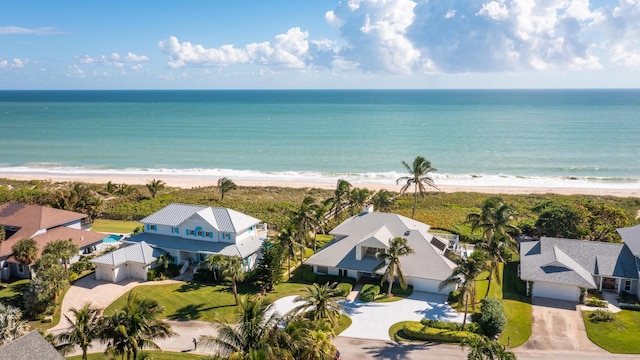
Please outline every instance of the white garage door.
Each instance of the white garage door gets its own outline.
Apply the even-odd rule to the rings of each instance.
[[[567,285],[551,283],[547,282],[538,282],[533,283],[533,296],[557,299],[561,300],[565,300],[577,302],[579,301],[580,289],[576,286]]]
[[[95,276],[96,280],[109,281],[113,281],[113,273],[110,267],[98,265],[96,268],[95,272]]]
[[[115,267],[114,271],[115,275],[114,274],[115,279],[114,282],[119,282],[127,278],[128,276],[127,268],[124,264],[118,265],[120,266]]]
[[[432,280],[428,279],[407,277],[406,279],[408,284],[413,285],[415,291],[420,291],[425,292],[436,293],[447,294],[456,287],[445,288],[440,292],[438,289],[440,282],[436,280]]]

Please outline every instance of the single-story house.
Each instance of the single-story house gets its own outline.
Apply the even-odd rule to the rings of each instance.
[[[446,294],[453,290],[456,286],[449,286],[441,290],[438,289],[441,282],[449,277],[456,265],[447,256],[449,252],[448,242],[428,232],[431,226],[397,214],[376,212],[369,206],[360,214],[349,218],[329,233],[335,236],[333,240],[306,261],[305,264],[313,266],[314,272],[318,274],[327,274],[353,277],[357,279],[361,277],[374,277],[384,273],[384,267],[374,272],[375,268],[382,262],[375,255],[389,248],[389,243],[393,238],[400,237],[407,239],[407,244],[415,253],[402,257],[400,261],[405,279],[409,285],[413,285],[415,291],[419,291]]]
[[[100,280],[112,282],[118,282],[130,278],[142,281],[147,281],[147,272],[153,267],[155,267],[158,257],[167,252],[153,247],[142,241],[138,243],[130,243],[118,249],[104,254],[89,261],[96,265],[95,274],[96,280]]]
[[[527,283],[528,292],[533,296],[580,302],[582,292],[590,289],[605,290],[638,294],[638,277],[637,259],[626,244],[609,243],[580,240],[544,237],[537,241],[520,242],[520,278]]]
[[[0,245],[0,266],[2,279],[7,279],[11,276],[28,278],[32,275],[28,264],[20,264],[13,255],[12,248],[19,240],[32,238],[36,241],[40,254],[47,243],[59,240],[71,239],[80,249],[78,255],[70,260],[71,263],[77,261],[82,253],[100,244],[106,235],[89,231],[83,226],[82,222],[88,215],[36,205],[12,203],[5,203],[0,205],[0,225],[5,231],[5,239]]]
[[[23,360],[30,360],[34,359],[43,360],[62,360],[66,359],[36,330],[34,330],[0,347],[0,359]]]

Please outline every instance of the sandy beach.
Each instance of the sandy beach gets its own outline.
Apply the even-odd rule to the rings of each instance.
[[[215,186],[218,179],[199,176],[191,176],[164,174],[160,176],[134,174],[63,174],[41,173],[0,173],[0,178],[19,180],[38,180],[56,182],[81,182],[101,184],[110,181],[114,183],[124,183],[132,185],[143,185],[154,179],[159,179],[165,182],[168,186],[184,188]],[[511,186],[464,186],[438,185],[441,192],[472,192],[496,194],[544,194],[549,193],[567,195],[581,194],[590,195],[624,197],[640,197],[640,188],[631,189],[609,188],[600,187],[596,188],[580,187],[533,187]],[[263,180],[237,179],[231,178],[238,186],[267,186],[301,188],[312,188],[335,189],[335,182],[323,181],[304,182],[294,179],[290,181],[284,180]],[[390,191],[399,191],[401,186],[394,183],[377,183],[353,182],[353,186],[366,188],[373,190],[386,189]]]

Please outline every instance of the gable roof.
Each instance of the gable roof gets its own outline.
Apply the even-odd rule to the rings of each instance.
[[[396,237],[403,237],[407,239],[407,243],[415,252],[401,258],[401,264],[403,272],[406,276],[439,280],[443,280],[449,277],[455,264],[450,260],[439,250],[431,244],[432,234],[428,233],[430,226],[397,214],[376,212],[368,212],[357,215],[346,220],[331,232],[336,238],[306,261],[306,264],[319,266],[349,269],[367,272],[371,272],[381,261],[369,256],[356,261],[356,247],[369,241],[375,241],[388,245],[389,240]]]
[[[521,242],[520,246],[521,262],[521,279],[528,281],[542,281],[572,285],[588,288],[597,288],[593,275],[638,279],[638,273],[634,256],[628,248],[622,244],[618,244],[580,240],[553,238],[544,237],[537,241]]]
[[[159,256],[166,252],[148,245],[146,242],[142,241],[138,243],[133,243],[129,245],[107,253],[89,261],[93,263],[116,266],[126,262],[132,262],[149,265],[155,262]]]
[[[640,225],[636,225],[636,226],[624,228],[618,228],[617,231],[622,238],[624,242],[635,256],[640,257]]]
[[[65,358],[47,341],[44,338],[38,331],[34,330],[25,335],[3,346],[0,346],[0,359],[23,360],[30,360],[34,359],[45,360],[64,360]]]
[[[127,240],[130,242],[145,242],[159,248],[166,249],[171,249],[203,253],[219,254],[225,256],[237,256],[244,258],[258,251],[263,244],[264,240],[258,237],[247,237],[235,243],[217,242],[202,240],[182,238],[173,236],[149,233],[143,232]]]
[[[221,232],[238,233],[248,228],[261,222],[259,219],[250,216],[228,208],[210,207],[195,205],[173,203],[139,221],[145,224],[153,224],[177,227],[195,215],[208,223],[215,229]]]

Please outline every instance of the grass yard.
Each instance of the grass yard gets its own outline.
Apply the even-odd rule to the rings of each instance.
[[[640,354],[640,344],[637,340],[640,329],[640,312],[626,310],[622,310],[621,312],[614,314],[615,320],[611,322],[592,322],[589,318],[590,312],[583,312],[583,316],[588,338],[597,345],[612,353],[636,354]]]
[[[192,354],[186,353],[168,352],[154,351],[143,351],[143,353],[148,353],[152,359],[157,360],[187,360],[202,359],[203,355]],[[88,355],[88,360],[100,360],[105,359],[105,355],[102,353],[93,353]],[[81,360],[82,358],[81,354],[76,356],[66,357],[66,359],[73,360]]]
[[[92,225],[92,230],[96,232],[116,233],[121,234],[128,234],[132,233],[135,228],[142,225],[142,224],[136,221],[126,221],[114,220],[100,219],[96,219]]]
[[[22,294],[26,289],[29,283],[29,279],[22,279],[18,280],[12,279],[7,282],[3,282],[0,288],[0,302],[11,305],[15,307],[20,307],[22,303]]]

